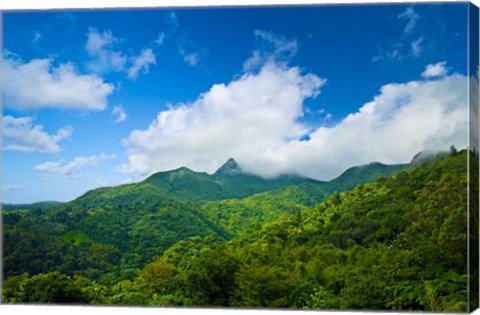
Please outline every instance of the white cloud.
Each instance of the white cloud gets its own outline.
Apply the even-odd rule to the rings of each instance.
[[[164,32],[160,33],[156,40],[153,42],[159,46],[162,46],[164,44],[165,36],[166,36]]]
[[[414,57],[418,57],[420,56],[422,51],[421,44],[423,43],[424,37],[422,36],[417,39],[412,41],[410,45],[411,45],[411,53]]]
[[[209,52],[206,50],[198,47],[190,41],[189,47],[188,47],[183,44],[179,44],[180,48],[179,49],[179,53],[185,63],[193,67],[197,65],[200,61],[209,55]]]
[[[467,113],[467,78],[458,74],[447,76],[439,80],[414,81],[400,84],[385,84],[372,101],[365,104],[332,127],[319,126],[311,132],[300,120],[303,114],[303,103],[305,99],[317,95],[325,81],[312,74],[301,74],[298,68],[289,68],[284,65],[268,63],[256,74],[249,73],[225,85],[218,83],[192,103],[173,106],[168,110],[162,111],[146,130],[134,130],[124,142],[128,150],[129,162],[120,167],[120,171],[146,175],[154,172],[186,166],[199,171],[212,172],[230,157],[234,157],[245,170],[265,176],[273,176],[286,172],[293,172],[323,180],[337,176],[348,167],[376,161],[387,163],[405,163],[421,150],[447,149],[452,144],[459,148],[466,147],[468,122]]]
[[[406,20],[406,24],[403,30],[404,34],[409,34],[413,32],[415,28],[420,17],[415,11],[412,7],[407,7],[406,10],[399,14],[398,17],[400,19]]]
[[[302,74],[298,68],[288,68],[274,64],[266,64],[258,74],[247,74],[227,85],[217,84],[191,104],[180,104],[160,113],[147,130],[134,130],[125,141],[129,151],[129,164],[121,166],[121,170],[147,174],[154,171],[169,169],[184,165],[197,169],[212,171],[228,158],[232,156],[255,155],[264,148],[282,145],[284,137],[293,138],[299,137],[306,132],[306,128],[294,120],[303,115],[302,103],[304,99],[318,95],[325,80],[311,74]]]
[[[464,148],[467,143],[468,118],[467,113],[467,79],[459,75],[454,75],[435,81],[414,81],[401,84],[388,84],[383,86],[379,94],[370,102],[365,104],[355,113],[349,115],[339,123],[331,128],[321,127],[310,134],[310,141],[291,142],[277,150],[273,150],[273,155],[279,157],[278,171],[285,171],[290,169],[304,175],[326,180],[336,176],[349,167],[376,161],[392,164],[409,162],[416,153],[423,150],[446,150],[453,144],[459,148]],[[257,167],[268,167],[266,161]]]
[[[389,40],[391,41],[384,46],[388,47],[384,50],[380,44],[377,45],[377,54],[371,58],[371,62],[385,61],[392,62],[396,62],[401,61],[407,58],[419,58],[423,51],[422,43],[423,45],[425,41],[424,36],[419,36],[419,31],[418,22],[420,19],[420,15],[416,13],[413,7],[407,7],[404,11],[397,15],[398,19],[406,21],[403,31],[397,38]]]
[[[103,153],[98,155],[94,155],[87,157],[76,157],[71,161],[67,163],[63,160],[55,161],[57,162],[48,161],[44,163],[34,166],[34,170],[46,173],[52,175],[59,175],[67,177],[75,177],[82,176],[76,172],[77,170],[88,166],[96,166],[101,162],[108,159],[112,159],[116,156],[112,155],[109,156]]]
[[[209,52],[205,49],[200,47],[195,43],[184,35],[181,36],[176,39],[178,50],[179,55],[183,58],[183,61],[187,64],[191,66],[196,66],[200,61],[208,56]]]
[[[149,73],[149,66],[156,63],[156,58],[152,48],[145,48],[136,56],[130,56],[115,48],[123,40],[114,37],[110,30],[106,30],[101,33],[96,29],[91,27],[87,35],[87,42],[84,47],[91,58],[87,65],[90,71],[97,73],[120,72],[125,72],[130,80],[135,80],[140,72]],[[161,33],[157,39],[151,44],[159,45],[163,45],[164,33]]]
[[[166,24],[167,28],[167,35],[171,35],[176,32],[179,26],[179,23],[177,15],[174,11],[171,11],[167,13],[164,18],[164,23]]]
[[[296,40],[287,40],[284,36],[260,30],[255,30],[254,34],[256,38],[256,49],[252,52],[252,56],[244,62],[243,67],[245,72],[251,71],[257,69],[266,63],[271,62],[284,62],[289,60],[296,55],[298,48]]]
[[[126,114],[124,109],[123,106],[119,105],[120,106],[115,106],[112,111],[112,114],[116,116],[115,124],[116,123],[120,123],[126,121],[127,117],[127,114]]]
[[[113,92],[114,88],[112,84],[106,83],[101,78],[96,75],[85,75],[79,74],[73,64],[67,63],[54,67],[52,59],[34,59],[27,63],[13,57],[8,59],[8,57],[3,60],[2,76],[4,104],[5,107],[11,107],[19,110],[43,108],[55,108],[89,110],[103,110],[107,104],[107,97]]]
[[[205,58],[209,55],[209,51],[206,49],[201,47],[189,38],[185,32],[178,34],[175,39],[175,43],[177,47],[178,54],[187,65],[194,67],[198,65],[201,60]],[[155,43],[163,44],[165,38],[172,37],[177,31],[180,25],[178,19],[176,12],[170,10],[164,17],[164,23],[167,27],[166,31],[161,33]]]
[[[24,152],[32,152],[55,153],[60,151],[59,142],[69,137],[73,130],[73,126],[67,126],[60,129],[53,136],[44,131],[42,125],[32,125],[33,118],[29,117],[23,117],[15,118],[11,116],[5,116],[2,118],[3,134],[3,149],[8,150]]]
[[[434,64],[430,64],[426,66],[425,70],[422,74],[423,79],[424,78],[428,78],[443,77],[447,75],[448,71],[446,67],[446,63],[445,61]]]
[[[192,53],[184,55],[184,61],[188,64],[192,66],[194,66],[198,63],[199,59],[199,54],[197,53]]]
[[[120,41],[119,39],[115,38],[110,30],[106,30],[102,34],[97,29],[90,27],[87,36],[87,42],[85,46],[86,51],[92,59],[88,64],[90,70],[97,73],[103,73],[112,71],[119,72],[124,70],[128,58],[120,51],[114,50],[114,45]]]
[[[156,64],[156,59],[152,49],[148,48],[149,49],[144,49],[140,54],[140,55],[130,58],[131,64],[131,65],[128,70],[128,78],[131,79],[135,79],[137,78],[140,71],[143,70],[143,73],[148,73],[150,64]]]

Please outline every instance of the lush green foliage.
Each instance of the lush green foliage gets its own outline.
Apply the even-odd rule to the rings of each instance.
[[[243,199],[233,199],[214,201],[207,203],[201,207],[201,211],[213,222],[217,225],[223,228],[233,235],[238,234],[249,228],[262,224],[288,218],[291,215],[307,208],[315,205],[326,198],[327,194],[320,185],[312,184],[300,184],[253,195]]]
[[[273,189],[303,183],[322,184],[323,182],[295,175],[285,175],[272,179],[265,179],[261,177],[243,172],[232,158],[212,175],[205,173],[196,172],[184,167],[170,171],[157,173],[149,177],[143,182],[112,187],[99,188],[88,192],[73,202],[73,204],[86,207],[102,205],[119,206],[129,203],[150,200],[166,199],[184,202],[195,202],[202,203],[214,200],[237,198],[243,198],[253,194],[267,191]]]
[[[468,311],[467,228],[468,175],[466,150],[411,167],[397,166],[390,168],[375,164],[353,169],[328,184],[303,182],[298,185],[286,185],[286,181],[274,189],[235,200],[228,192],[211,199],[200,197],[210,189],[206,182],[201,189],[193,190],[199,183],[198,173],[183,169],[188,179],[185,189],[170,199],[162,198],[153,190],[165,188],[166,173],[158,174],[142,183],[94,191],[75,201],[60,207],[34,211],[27,209],[3,212],[5,245],[4,266],[5,279],[3,297],[6,302],[77,303],[174,306],[218,306],[314,309],[392,309],[399,310]],[[203,174],[199,178],[222,177],[237,177],[240,182],[246,182],[237,166],[230,161],[214,175]],[[365,185],[356,185],[385,173],[397,174]],[[471,156],[471,168],[478,169],[478,156]],[[469,190],[478,196],[478,185],[471,185]],[[342,193],[343,187],[356,187]],[[198,191],[198,196],[188,195]]]
[[[391,176],[399,172],[408,166],[403,164],[393,165],[387,165],[376,162],[365,165],[350,168],[343,173],[338,177],[324,184],[322,187],[325,191],[330,193],[346,191],[355,188],[359,184],[363,184],[372,182],[378,178]]]
[[[76,273],[104,283],[110,283],[119,277],[132,278],[142,266],[154,257],[162,253],[176,242],[191,236],[205,236],[213,234],[223,241],[230,237],[226,232],[212,223],[190,205],[174,201],[139,202],[120,206],[105,206],[90,208],[68,205],[64,207],[39,213],[26,211],[9,211],[4,213],[4,242],[5,246],[4,267],[4,275],[17,275],[26,272],[32,274],[57,270],[72,275]]]

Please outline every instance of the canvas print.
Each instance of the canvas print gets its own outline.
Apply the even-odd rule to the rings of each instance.
[[[136,9],[16,10],[2,11],[1,114],[2,303],[140,306],[154,307],[319,310],[389,310],[439,312],[470,312],[478,308],[478,8],[469,2],[380,4],[146,8]]]

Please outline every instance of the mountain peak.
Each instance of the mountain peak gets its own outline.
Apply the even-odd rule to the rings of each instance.
[[[411,166],[421,165],[426,164],[432,160],[439,160],[449,156],[449,152],[445,151],[444,151],[423,150],[423,151],[418,152],[413,158],[410,163]]]
[[[231,175],[235,175],[243,173],[243,171],[241,168],[233,158],[229,158],[216,172],[215,174]]]

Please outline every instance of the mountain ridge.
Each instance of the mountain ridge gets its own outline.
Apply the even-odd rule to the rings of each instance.
[[[299,175],[287,174],[268,179],[260,176],[244,172],[234,159],[230,158],[212,174],[194,171],[186,167],[182,167],[172,170],[160,172],[153,174],[141,182],[110,187],[103,187],[91,190],[70,202],[83,204],[90,203],[89,199],[97,200],[102,199],[109,202],[114,202],[115,197],[125,200],[135,201],[144,194],[148,194],[154,197],[185,202],[205,202],[225,199],[240,198],[278,188],[303,183],[322,184],[323,182]]]
[[[378,162],[373,162],[348,168],[338,176],[328,181],[322,181],[292,173],[286,173],[270,178],[266,178],[244,171],[234,158],[230,158],[212,174],[194,171],[187,167],[183,166],[171,170],[156,172],[140,182],[94,188],[74,199],[67,202],[45,201],[36,202],[31,204],[2,204],[3,210],[14,209],[21,207],[31,208],[40,204],[43,210],[44,205],[56,203],[60,205],[65,203],[70,204],[101,195],[110,201],[117,195],[125,197],[127,190],[134,201],[139,190],[157,197],[169,199],[194,202],[220,200],[236,198],[244,198],[251,195],[283,187],[305,183],[317,185],[329,193],[339,192],[354,188],[356,185],[370,182],[379,177],[390,176],[413,164],[414,158],[410,164],[385,164]],[[242,191],[235,193],[234,191],[239,189]],[[132,191],[137,192],[132,195]]]
[[[385,164],[378,162],[371,162],[371,163],[350,167],[338,176],[326,183],[323,188],[328,192],[331,193],[344,191],[352,189],[359,184],[364,184],[375,180],[380,177],[389,177],[407,168],[411,164]]]
[[[478,154],[472,161],[473,172],[469,171],[466,151],[413,168],[406,168],[398,174],[325,197],[320,185],[300,184],[256,194],[243,199],[221,200],[202,205],[154,198],[143,195],[137,200],[120,203],[94,204],[89,207],[69,204],[39,212],[26,209],[4,212],[4,300],[11,302],[54,302],[53,298],[62,297],[57,289],[50,289],[59,279],[68,280],[84,292],[93,292],[85,298],[93,304],[105,303],[133,305],[190,306],[280,307],[352,309],[357,308],[430,310],[431,302],[425,299],[425,292],[433,289],[444,310],[461,311],[467,310],[466,298],[458,292],[467,292],[467,247],[465,226],[467,215],[468,187],[472,188],[474,196],[478,196],[478,185],[467,186],[469,175],[473,183],[478,183]],[[344,177],[358,175],[356,180],[378,175],[384,164],[370,163],[344,172]],[[49,289],[53,297],[40,300]],[[33,289],[43,294],[32,298]],[[138,189],[153,188],[148,183]],[[473,223],[478,231],[478,216]],[[381,276],[372,278],[372,270]],[[350,180],[343,183],[350,185],[355,182]]]

